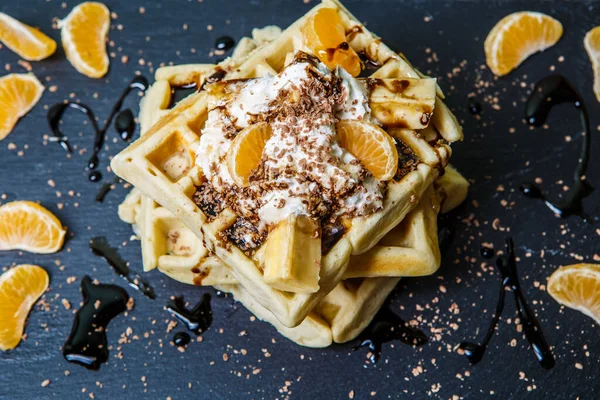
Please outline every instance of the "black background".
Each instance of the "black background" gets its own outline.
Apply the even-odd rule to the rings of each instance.
[[[71,328],[73,310],[63,308],[61,298],[69,300],[76,309],[80,302],[79,284],[85,273],[105,283],[127,284],[88,251],[87,241],[94,236],[105,235],[138,272],[142,269],[139,242],[130,242],[131,228],[118,220],[117,206],[127,192],[120,184],[101,204],[93,201],[100,185],[88,182],[84,168],[92,146],[91,130],[79,114],[68,114],[63,125],[75,146],[88,152],[70,157],[55,143],[44,143],[43,135],[50,134],[44,115],[48,106],[72,96],[91,106],[100,119],[105,118],[116,98],[137,70],[149,77],[160,63],[216,62],[208,55],[217,37],[228,34],[237,40],[256,26],[276,24],[286,27],[305,12],[317,1],[228,1],[222,0],[150,2],[109,0],[105,3],[115,13],[109,37],[114,44],[110,71],[103,80],[92,80],[74,71],[60,47],[50,59],[32,64],[34,73],[48,87],[57,85],[56,92],[46,91],[39,103],[0,145],[0,192],[3,202],[25,199],[38,201],[54,212],[69,229],[69,238],[62,252],[51,256],[5,252],[0,255],[0,266],[34,262],[46,268],[52,277],[45,310],[39,306],[29,316],[25,339],[16,350],[0,354],[0,399],[60,398],[138,398],[203,398],[220,399],[255,398],[400,398],[410,394],[417,398],[499,398],[590,399],[599,397],[600,347],[597,324],[583,314],[561,307],[544,290],[546,279],[558,266],[578,262],[578,258],[591,262],[600,249],[600,222],[586,224],[578,218],[557,219],[542,204],[523,197],[517,189],[521,181],[541,176],[545,187],[555,191],[563,186],[556,181],[570,178],[579,147],[579,122],[575,108],[566,105],[555,108],[545,129],[530,130],[523,120],[523,102],[535,82],[554,69],[567,76],[582,93],[590,111],[593,133],[592,159],[587,177],[592,186],[600,187],[600,164],[594,156],[600,153],[600,106],[592,94],[592,70],[582,42],[586,32],[600,22],[600,3],[596,1],[565,2],[533,1],[345,1],[349,9],[391,45],[401,51],[422,71],[438,77],[450,105],[464,126],[465,142],[455,145],[452,162],[472,183],[468,201],[442,220],[456,229],[456,236],[439,272],[432,277],[402,280],[394,294],[392,308],[404,318],[418,320],[418,326],[429,334],[430,342],[419,350],[397,343],[385,345],[382,359],[375,367],[364,365],[366,350],[351,352],[351,345],[337,345],[327,349],[301,348],[280,336],[268,324],[250,321],[250,314],[227,299],[213,297],[214,323],[201,342],[193,342],[182,354],[171,344],[172,334],[165,331],[170,318],[163,307],[171,295],[183,294],[194,304],[207,289],[189,287],[171,280],[156,271],[146,274],[159,295],[154,302],[127,288],[136,301],[136,310],[115,319],[109,327],[110,359],[97,373],[63,361],[60,349]],[[505,313],[483,361],[474,367],[453,350],[462,339],[481,340],[495,306],[500,275],[479,256],[480,243],[489,242],[500,248],[507,233],[516,240],[522,286],[543,327],[558,360],[553,371],[540,368],[522,335],[516,331],[514,301],[509,297]],[[558,45],[531,58],[509,76],[496,80],[486,68],[482,42],[495,23],[509,12],[532,9],[553,15],[563,23],[565,32]],[[77,2],[43,1],[3,1],[0,10],[41,29],[59,42],[60,32],[52,29],[52,17],[63,18]],[[111,127],[101,159],[103,172],[110,157],[125,146]],[[0,50],[0,67],[10,64],[11,72],[24,72],[16,55],[5,48]],[[472,93],[483,105],[480,121],[468,112],[467,98]],[[585,201],[587,213],[600,217],[598,189]],[[117,341],[129,326],[133,330],[126,343],[118,347]],[[126,103],[137,112],[137,100],[132,97]],[[497,98],[500,109],[492,109],[490,99]],[[79,278],[73,285],[65,282],[70,275]],[[121,62],[122,54],[130,57],[127,64]],[[45,388],[40,385],[47,378],[52,382]],[[57,187],[47,185],[52,178]]]

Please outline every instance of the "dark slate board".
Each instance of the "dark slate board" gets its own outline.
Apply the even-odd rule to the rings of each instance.
[[[346,1],[348,7],[391,45],[404,52],[417,67],[440,78],[440,85],[448,94],[448,103],[465,126],[465,142],[456,145],[452,163],[473,182],[468,201],[442,220],[456,229],[456,237],[438,274],[427,278],[402,280],[393,296],[393,308],[406,319],[416,319],[432,341],[418,350],[401,344],[385,345],[382,361],[374,367],[364,365],[366,351],[351,352],[351,344],[316,350],[299,347],[278,335],[268,324],[250,321],[250,314],[227,299],[214,298],[214,326],[181,354],[171,343],[172,335],[165,332],[170,317],[163,308],[170,295],[182,294],[194,303],[205,290],[173,282],[155,271],[146,275],[159,293],[153,302],[129,288],[136,301],[135,311],[115,319],[109,327],[110,359],[97,373],[63,361],[60,349],[71,327],[72,311],[64,310],[60,299],[68,299],[76,309],[80,301],[79,282],[85,273],[105,283],[125,284],[103,261],[91,255],[86,242],[95,235],[107,235],[134,269],[141,270],[139,243],[130,241],[131,229],[119,221],[115,210],[127,192],[121,185],[100,204],[93,200],[100,185],[87,182],[84,166],[90,153],[69,157],[54,143],[43,144],[43,135],[50,134],[45,118],[46,107],[71,95],[92,106],[100,118],[105,118],[112,104],[136,70],[150,76],[149,67],[162,63],[215,62],[208,55],[217,37],[226,34],[238,39],[254,27],[270,24],[288,25],[312,6],[299,1],[189,1],[149,2],[109,0],[106,4],[118,15],[109,34],[116,54],[107,78],[93,81],[75,72],[60,49],[48,60],[33,64],[33,72],[49,86],[57,85],[57,92],[46,91],[39,105],[20,122],[12,134],[0,144],[0,192],[3,202],[20,199],[38,200],[54,212],[69,229],[69,239],[62,253],[46,256],[8,252],[0,254],[0,265],[37,262],[51,273],[50,291],[44,296],[49,309],[36,308],[28,318],[27,339],[15,350],[0,355],[0,399],[62,398],[152,398],[157,399],[320,398],[400,398],[409,393],[416,398],[571,398],[590,399],[600,397],[600,385],[594,380],[600,371],[598,328],[590,318],[559,306],[540,286],[558,265],[574,263],[579,255],[588,262],[600,249],[599,223],[585,224],[579,218],[556,219],[543,205],[522,197],[517,188],[522,180],[540,176],[549,187],[561,187],[553,182],[569,177],[577,152],[578,115],[568,106],[560,106],[550,117],[549,129],[530,130],[523,122],[523,101],[534,82],[550,73],[551,66],[568,77],[584,95],[591,114],[594,136],[598,136],[600,107],[591,91],[592,71],[582,43],[585,32],[600,23],[600,1],[560,2],[536,1]],[[495,306],[499,276],[478,254],[480,242],[492,242],[499,248],[509,229],[517,243],[522,284],[558,358],[555,369],[547,372],[538,365],[514,322],[516,312],[511,297],[484,361],[474,367],[452,349],[463,339],[481,339]],[[566,34],[557,46],[528,60],[519,70],[498,81],[484,68],[483,40],[495,22],[508,13],[528,9],[549,13],[562,21]],[[51,29],[52,17],[63,18],[76,2],[51,1],[2,2],[0,10],[42,29],[58,41],[60,32]],[[66,118],[72,140],[80,149],[91,148],[91,132],[78,114]],[[125,146],[111,128],[101,165]],[[479,121],[467,111],[467,94],[477,92],[484,110]],[[10,64],[12,72],[24,72],[13,52],[1,49],[0,65]],[[600,217],[600,190],[585,200],[588,213]],[[599,160],[592,158],[587,181],[600,186]],[[134,331],[118,351],[117,340],[129,326]],[[487,96],[498,97],[499,111],[482,101]],[[593,154],[600,154],[600,139],[593,137]],[[76,284],[65,283],[70,275],[79,278]],[[121,55],[129,55],[129,63],[121,64]],[[137,110],[136,100],[130,98],[127,104]],[[40,385],[47,378],[52,382],[45,388]],[[18,150],[6,149],[13,142]],[[56,188],[46,183],[53,178]]]

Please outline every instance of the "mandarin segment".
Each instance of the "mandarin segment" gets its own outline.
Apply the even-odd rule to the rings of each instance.
[[[229,172],[233,180],[238,186],[243,187],[248,185],[248,180],[253,171],[259,166],[262,156],[263,150],[272,133],[270,125],[265,122],[261,122],[249,126],[241,131],[234,139],[227,153],[227,164]]]
[[[329,8],[321,8],[309,18],[302,30],[304,43],[324,64],[333,69],[339,66],[343,68],[354,77],[360,74],[362,67],[360,59],[356,53],[347,43],[343,24],[340,15],[335,9]]]
[[[589,31],[586,35],[584,41],[584,46],[592,64],[593,72],[594,79],[593,90],[598,101],[600,102],[600,26],[598,26]]]
[[[340,145],[347,150],[359,160],[365,168],[371,172],[376,179],[384,181],[392,179],[395,174],[398,167],[398,154],[394,141],[384,130],[373,124],[367,122],[355,120],[347,120],[336,123],[336,130]]]
[[[10,74],[0,78],[0,141],[10,134],[19,119],[29,112],[38,102],[44,90],[44,86],[39,81],[32,73],[27,74]]]
[[[25,323],[28,315],[31,309],[38,299],[46,290],[49,284],[49,277],[47,273],[43,268],[33,265],[19,265],[10,269],[0,276],[0,350],[5,351],[15,348],[19,343],[23,334]]]
[[[64,238],[66,233],[57,217],[40,205],[29,201],[15,201],[4,205],[0,207],[0,250],[21,250],[36,253],[45,254],[54,253],[60,250],[64,242]]]
[[[59,24],[63,46],[68,59],[78,72],[92,78],[101,78],[108,72],[109,60],[106,49],[106,42],[108,31],[110,27],[110,11],[104,4],[97,2],[85,2],[75,7]]]
[[[521,64],[527,58],[537,52],[543,51],[557,43],[563,32],[562,24],[557,20],[547,15],[537,12],[518,12],[509,15],[500,20],[489,33],[484,43],[487,65],[493,73],[499,76],[506,75]]]
[[[566,306],[579,311],[588,316],[594,319],[600,325],[600,265],[594,264],[575,264],[559,268],[551,275],[548,281],[548,292],[556,301]]]
[[[3,13],[0,13],[0,41],[22,58],[29,61],[38,61],[47,58],[55,52],[57,45],[55,41],[37,29],[23,23]]]

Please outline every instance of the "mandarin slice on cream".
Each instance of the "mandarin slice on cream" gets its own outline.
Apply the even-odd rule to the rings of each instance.
[[[358,159],[365,168],[371,172],[376,179],[384,181],[392,179],[396,172],[398,167],[398,154],[394,141],[384,130],[377,126],[367,122],[355,120],[345,120],[337,123],[336,126],[337,135],[341,146],[347,150]]]
[[[271,127],[265,122],[261,122],[247,127],[237,134],[230,147],[227,154],[227,164],[231,177],[238,186],[243,187],[248,185],[248,180],[252,172],[259,166],[262,156],[263,150],[272,133]]]

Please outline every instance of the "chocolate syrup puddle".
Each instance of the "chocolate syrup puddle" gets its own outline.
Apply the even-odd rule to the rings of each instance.
[[[173,315],[187,326],[189,330],[197,334],[205,332],[212,325],[212,317],[211,298],[210,294],[205,293],[199,303],[198,303],[190,310],[186,308],[184,299],[182,296],[178,296],[168,302],[167,306],[167,311]]]
[[[185,332],[178,332],[174,335],[173,339],[173,343],[177,346],[185,346],[189,344],[191,340],[191,339],[190,335]]]
[[[117,100],[113,107],[102,128],[99,127],[95,115],[90,107],[84,104],[69,101],[58,103],[51,107],[47,114],[47,120],[50,128],[55,136],[50,140],[57,141],[68,153],[73,151],[68,141],[68,137],[61,132],[60,127],[60,120],[67,109],[74,109],[86,115],[91,124],[94,131],[94,140],[93,151],[87,166],[90,171],[91,169],[89,180],[95,182],[100,180],[99,172],[95,171],[99,164],[99,160],[98,156],[103,146],[106,133],[113,120],[122,107],[125,99],[133,90],[137,90],[145,92],[149,86],[147,79],[142,76],[135,76]],[[120,136],[125,140],[129,140],[131,136],[127,131]],[[133,134],[133,128],[127,127],[128,130],[129,128]],[[132,117],[134,115],[129,111]]]
[[[151,299],[155,299],[156,295],[153,289],[148,282],[137,273],[132,271],[127,265],[126,261],[122,259],[115,248],[110,247],[105,237],[96,237],[89,241],[90,250],[96,255],[105,259],[110,266],[122,277],[127,280],[130,286],[138,290],[143,294]]]
[[[512,291],[514,295],[520,320],[522,324],[525,335],[532,348],[533,352],[541,366],[546,369],[550,369],[554,367],[555,363],[554,357],[547,343],[534,313],[529,307],[521,289],[517,273],[517,267],[513,241],[510,237],[506,239],[506,254],[498,257],[496,263],[502,277],[498,301],[495,313],[486,335],[482,344],[478,344],[470,342],[462,342],[458,347],[463,350],[465,355],[473,365],[481,361],[489,343],[497,327],[501,315],[503,311],[505,301],[506,289]]]
[[[181,86],[172,87],[171,92],[171,98],[170,103],[168,108],[170,109],[174,107],[182,100],[192,94],[198,92],[198,85],[194,82],[187,85]]]
[[[573,181],[565,200],[550,200],[534,182],[524,182],[520,187],[521,192],[528,197],[542,200],[550,210],[562,217],[567,217],[571,215],[577,215],[587,222],[591,218],[583,211],[583,199],[591,193],[593,189],[585,180],[585,176],[589,161],[590,153],[591,136],[588,112],[580,95],[568,80],[560,75],[550,75],[537,83],[526,104],[525,117],[530,125],[537,126],[542,126],[545,122],[550,111],[556,105],[564,103],[572,103],[579,111],[583,131],[581,152],[573,176]]]
[[[94,285],[90,277],[86,275],[81,282],[81,289],[84,303],[82,307],[76,312],[71,332],[62,349],[63,356],[67,361],[79,364],[89,369],[98,370],[101,364],[107,362],[109,354],[106,333],[107,326],[112,319],[126,310],[129,297],[126,291],[119,286],[107,284]]]
[[[133,135],[135,128],[135,118],[131,109],[126,109],[120,112],[119,112],[115,120],[115,129],[121,138],[125,141],[129,141]]]
[[[359,336],[360,344],[351,348],[355,351],[363,347],[368,347],[371,352],[369,358],[370,362],[374,364],[380,359],[382,351],[382,345],[394,340],[398,340],[405,344],[413,346],[420,346],[428,343],[428,337],[419,329],[411,326],[405,321],[389,309],[385,304],[375,316],[373,320],[361,335]]]
[[[233,48],[235,44],[235,43],[234,39],[228,36],[223,36],[218,38],[217,37],[215,44],[215,49],[223,51],[227,51]]]

